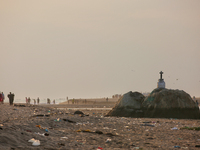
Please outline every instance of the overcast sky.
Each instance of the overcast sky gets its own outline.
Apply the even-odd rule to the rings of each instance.
[[[164,72],[163,77],[166,83],[166,88],[183,90],[193,96],[200,97],[200,0],[135,0],[86,0],[82,1],[74,0],[0,0],[0,90],[7,95],[9,91],[15,93],[17,99],[27,97],[35,98],[39,97],[44,98],[60,98],[62,97],[77,98],[110,97],[114,94],[123,94],[130,91],[147,92],[151,92],[157,85],[160,70]]]

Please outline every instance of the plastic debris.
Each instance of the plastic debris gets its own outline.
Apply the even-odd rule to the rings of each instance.
[[[48,129],[45,129],[46,132],[48,132]]]
[[[67,140],[69,138],[67,137],[61,137],[61,140]]]
[[[99,134],[103,134],[103,132],[99,130],[96,130],[95,133]]]
[[[74,114],[83,114],[83,115],[85,114],[81,111],[75,111]]]
[[[32,144],[34,146],[39,146],[40,145],[40,141],[39,140],[35,140]]]
[[[53,121],[60,122],[61,121],[60,118],[58,118]]]
[[[63,119],[63,120],[68,122],[71,123],[75,123],[77,122],[67,119]]]
[[[31,139],[27,142],[31,142],[33,146],[39,146],[40,145],[40,141],[33,138]]]
[[[172,128],[170,129],[172,130],[178,130],[178,128],[176,127]]]
[[[179,129],[184,129],[193,130],[200,131],[200,127],[188,127],[186,126]]]
[[[102,150],[103,148],[102,147],[98,147],[97,150]]]
[[[182,148],[179,146],[174,146],[174,148]]]
[[[112,140],[108,138],[106,141],[106,143],[108,143],[112,141]]]
[[[28,141],[29,142],[34,142],[36,140],[33,138]]]
[[[153,125],[145,123],[145,124],[140,125],[142,126],[146,126],[155,127],[155,125]]]
[[[34,133],[42,136],[45,136],[44,133],[42,134],[38,132],[37,134],[36,132]]]

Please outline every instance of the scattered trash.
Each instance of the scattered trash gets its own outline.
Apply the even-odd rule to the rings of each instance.
[[[182,127],[179,129],[183,129],[194,130],[200,131],[200,127],[190,127],[184,126],[186,127]]]
[[[142,123],[152,123],[149,121],[145,121]],[[154,122],[153,121],[153,123],[154,123]]]
[[[106,135],[111,136],[116,136],[114,134],[110,133],[106,133]]]
[[[58,145],[65,146],[65,144],[63,143],[58,143]]]
[[[43,134],[42,134],[38,132],[37,134],[36,132],[34,133],[42,136],[45,136],[44,132]]]
[[[61,137],[61,140],[67,140],[69,138],[67,137]]]
[[[33,138],[28,141],[29,142],[34,142],[36,140]]]
[[[112,140],[108,138],[106,141],[106,143],[110,143],[111,141]]]
[[[148,124],[144,123],[146,124],[142,124],[141,126],[148,126],[155,127],[155,125]]]
[[[102,147],[98,147],[97,150],[102,150],[103,148]]]
[[[88,129],[86,130],[82,130],[80,129],[75,132],[92,132]]]
[[[195,145],[195,147],[200,147],[200,145]]]
[[[60,122],[61,121],[60,118],[58,118],[53,121]]]
[[[24,105],[18,104],[14,104],[14,106],[19,107],[27,107]]]
[[[48,129],[45,129],[46,132],[48,132]]]
[[[63,119],[63,120],[68,122],[71,123],[75,123],[77,122],[67,119]]]
[[[103,134],[103,132],[102,131],[96,130],[95,133],[99,134]]]
[[[179,146],[174,146],[174,148],[182,148]]]
[[[45,136],[49,136],[49,134],[48,133],[44,133]]]
[[[104,127],[103,129],[110,129],[108,127]]]
[[[0,126],[3,126],[3,124],[0,124]]]
[[[34,117],[49,117],[51,115],[47,114],[39,114],[37,115],[32,116]]]
[[[41,125],[37,125],[35,126],[41,129],[42,128]]]
[[[27,130],[25,131],[30,132],[31,132],[33,131]]]
[[[34,138],[31,139],[27,142],[31,142],[33,146],[39,146],[40,145],[40,141],[39,140],[35,140]]]
[[[3,130],[2,126],[1,128],[0,126],[0,130]]]
[[[172,128],[170,129],[172,130],[178,130],[178,128],[176,127]]]
[[[74,114],[85,114],[81,111],[75,111]]]

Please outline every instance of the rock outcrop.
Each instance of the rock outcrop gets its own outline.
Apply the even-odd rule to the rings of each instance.
[[[161,88],[156,88],[158,89],[154,89],[149,96],[145,98],[144,102],[142,103],[142,107],[143,113],[144,111],[143,117],[160,118],[169,118],[188,119],[199,119],[199,108],[196,104],[192,99],[190,95],[185,92],[181,90],[176,90]]]
[[[199,108],[197,105],[193,100],[189,94],[188,94],[182,90],[177,90],[162,88],[155,88],[150,94],[150,95],[145,98],[141,93],[137,92],[129,92],[125,94],[121,97],[113,108],[106,116],[110,116],[129,117],[135,117],[154,118],[167,118],[188,119],[200,119],[200,115]]]
[[[141,108],[142,102],[143,102],[145,97],[140,93],[138,92],[131,92],[131,91],[125,94],[121,97],[113,108],[106,116],[113,116],[130,117],[137,117],[141,116]]]

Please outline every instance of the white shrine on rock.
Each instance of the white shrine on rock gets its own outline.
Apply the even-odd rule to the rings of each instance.
[[[161,70],[160,74],[160,78],[157,83],[157,88],[165,88],[165,83],[163,78],[162,80],[162,76],[163,72]]]

